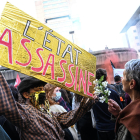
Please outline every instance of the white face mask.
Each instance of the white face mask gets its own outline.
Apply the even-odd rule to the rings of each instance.
[[[53,99],[53,100],[57,102],[61,97],[61,92],[56,92],[56,96],[51,98]]]

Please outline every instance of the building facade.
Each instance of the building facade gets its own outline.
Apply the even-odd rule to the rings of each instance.
[[[77,0],[37,0],[39,1],[35,1],[36,10],[37,18],[38,20],[50,28],[66,38],[72,42],[79,46],[82,46],[81,41],[80,39],[79,41],[78,35],[79,35],[81,31],[81,27],[80,20],[77,14],[73,12],[77,3]]]
[[[127,31],[126,33],[128,38],[128,41],[130,42],[128,42],[130,46],[130,48],[133,48],[139,52],[140,50],[140,34],[138,32],[138,28],[135,26],[131,26]]]
[[[113,68],[112,68],[110,60],[112,61],[115,67],[115,68],[120,69],[124,69],[124,67],[125,63],[132,59],[136,59],[138,58],[138,54],[136,50],[131,48],[115,48],[113,49],[107,49],[99,51],[92,52],[90,53],[94,55],[95,57],[96,55],[96,69],[101,68],[106,69],[108,77],[107,81],[111,84],[114,84],[114,79]]]
[[[25,75],[19,72],[9,69],[5,67],[2,67],[1,65],[0,70],[0,71],[4,76],[9,85],[14,85],[16,80],[17,74],[18,74],[21,80],[26,77],[28,76],[26,75]]]
[[[130,19],[123,28],[121,32],[122,33],[124,33],[125,37],[126,38],[122,41],[125,42],[124,45],[130,48],[134,48],[138,53],[138,57],[140,58],[140,5],[138,8]]]

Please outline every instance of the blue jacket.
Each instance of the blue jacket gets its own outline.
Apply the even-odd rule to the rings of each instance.
[[[93,110],[96,122],[96,129],[100,131],[109,131],[114,130],[115,126],[115,122],[109,119],[111,119],[111,114],[108,110],[108,104],[104,102],[105,103],[97,102],[97,103],[93,105]],[[120,106],[122,109],[122,102],[121,104],[119,96],[117,92],[111,89],[109,89],[111,92],[109,98],[110,99],[112,99],[116,101]]]

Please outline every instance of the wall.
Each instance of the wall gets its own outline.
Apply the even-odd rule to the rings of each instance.
[[[92,55],[96,56],[96,69],[101,68],[106,69],[108,76],[108,81],[111,85],[112,84],[114,83],[113,70],[111,65],[110,60],[112,61],[116,69],[117,68],[124,69],[124,66],[126,62],[132,59],[137,59],[138,57],[137,51],[131,48],[116,48],[112,49],[108,49],[100,51],[93,52],[90,54],[94,54]]]

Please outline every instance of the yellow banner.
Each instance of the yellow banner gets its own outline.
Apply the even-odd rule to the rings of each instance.
[[[46,82],[53,84],[57,86],[81,95],[91,97],[94,89],[93,84],[93,80],[95,79],[96,63],[96,57],[71,42],[48,27],[38,21],[19,9],[7,2],[3,11],[0,22],[0,65],[22,73],[27,75],[32,76]]]

